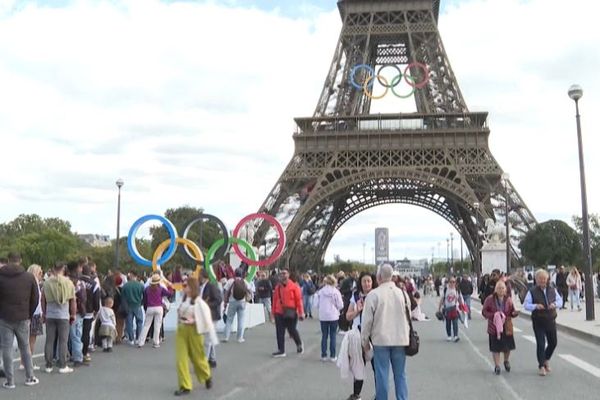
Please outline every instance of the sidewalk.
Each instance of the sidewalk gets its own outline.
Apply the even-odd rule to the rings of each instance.
[[[556,321],[558,330],[587,341],[589,341],[600,345],[600,300],[595,299],[595,321],[586,321],[585,302],[582,301],[583,311],[571,311],[569,303],[566,303],[567,309],[561,310],[557,310],[558,316]],[[529,319],[531,318],[531,313],[523,309],[517,297],[515,304],[515,306],[520,312],[520,316]]]

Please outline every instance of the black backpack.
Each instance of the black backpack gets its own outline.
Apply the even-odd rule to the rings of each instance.
[[[248,292],[246,286],[245,282],[241,279],[239,278],[235,278],[233,285],[232,284],[231,292],[234,299],[239,301],[239,300],[244,300]]]

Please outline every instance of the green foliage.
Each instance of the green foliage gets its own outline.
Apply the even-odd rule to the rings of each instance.
[[[557,265],[570,265],[579,264],[581,260],[581,241],[580,237],[574,229],[564,222],[559,220],[550,220],[543,223],[539,224],[525,235],[519,246],[524,257],[536,266]]]
[[[84,243],[70,231],[70,223],[56,218],[49,218],[43,219],[35,214],[30,215],[21,215],[12,221],[0,225],[0,254],[6,254],[11,251],[16,251],[22,254],[24,266],[36,263],[46,268],[61,260],[68,260],[76,257]]]
[[[364,264],[359,262],[351,261],[345,261],[339,260],[331,264],[326,265],[319,270],[324,274],[330,274],[335,273],[341,271],[348,273],[355,270],[360,272],[363,271],[367,271],[376,272],[376,266],[371,264]]]
[[[590,245],[592,249],[592,262],[595,268],[600,269],[600,214],[593,214],[589,216],[590,240]],[[582,218],[577,216],[573,216],[573,222],[579,235],[583,236]]]

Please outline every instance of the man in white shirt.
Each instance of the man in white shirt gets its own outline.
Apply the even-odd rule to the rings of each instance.
[[[378,271],[377,276],[379,287],[371,291],[366,298],[362,316],[362,326],[361,337],[363,348],[366,353],[372,343],[374,354],[374,361],[376,381],[376,399],[388,399],[389,368],[391,363],[394,377],[396,400],[408,400],[408,391],[405,370],[405,363],[406,359],[405,348],[409,343],[409,326],[406,313],[407,307],[407,297],[404,291],[396,287],[392,280],[393,268],[385,263]]]

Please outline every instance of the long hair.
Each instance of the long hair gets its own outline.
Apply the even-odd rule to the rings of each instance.
[[[199,282],[197,278],[193,277],[189,277],[187,280],[187,287],[189,288],[190,294],[190,301],[193,305],[196,299],[199,295]]]
[[[369,272],[365,271],[363,271],[359,276],[357,284],[357,289],[359,293],[363,293],[364,295],[364,291],[362,287],[362,278],[365,276],[370,276],[372,280],[372,290],[378,287],[378,284],[376,280],[375,275]]]

